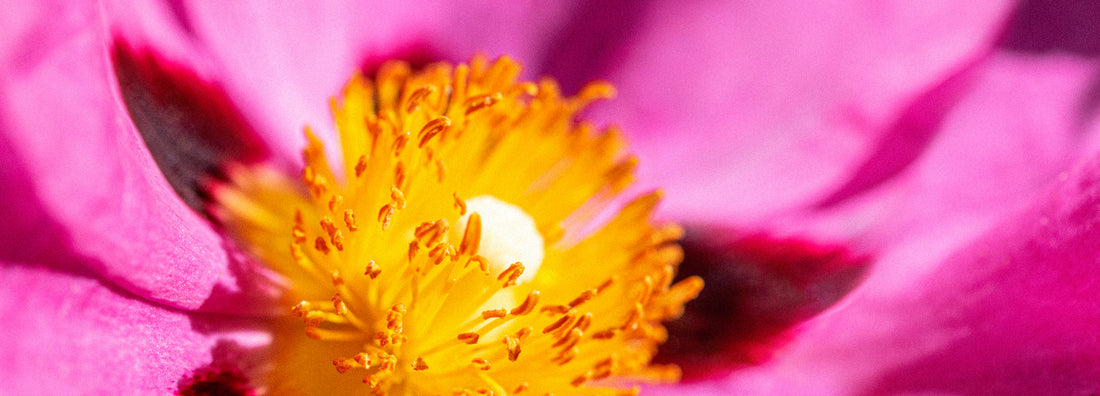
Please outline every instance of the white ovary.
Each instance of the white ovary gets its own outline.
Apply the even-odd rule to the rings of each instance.
[[[460,218],[454,229],[460,239],[465,230],[471,213],[478,213],[481,219],[481,234],[478,254],[486,259],[492,276],[497,276],[515,262],[521,262],[525,269],[516,281],[519,285],[533,280],[544,258],[544,240],[538,230],[533,218],[520,208],[489,195],[483,195],[466,200],[467,213]]]

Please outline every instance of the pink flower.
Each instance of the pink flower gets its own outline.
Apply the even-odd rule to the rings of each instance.
[[[589,112],[593,120],[621,122],[641,157],[640,184],[667,186],[663,215],[689,224],[688,260],[708,260],[732,281],[707,279],[712,288],[730,285],[761,293],[732,296],[730,311],[759,315],[728,322],[762,320],[713,341],[724,355],[708,357],[724,368],[692,382],[652,392],[837,393],[1088,393],[1100,388],[1095,271],[1098,209],[1095,115],[1096,32],[1089,22],[1098,11],[1080,1],[1064,13],[1029,3],[988,2],[959,11],[947,4],[879,3],[646,4],[636,8],[613,2],[470,4],[291,6],[167,2],[130,4],[10,4],[1,18],[0,147],[4,243],[0,247],[5,296],[0,388],[18,394],[138,394],[201,390],[203,386],[249,389],[244,372],[264,364],[263,348],[270,339],[262,318],[285,311],[273,303],[274,291],[203,216],[188,208],[202,197],[176,194],[196,191],[194,171],[213,171],[226,157],[266,159],[292,170],[304,141],[299,130],[306,123],[331,132],[327,101],[354,70],[392,56],[461,60],[478,51],[510,54],[527,64],[529,75],[554,74],[568,91],[593,78],[607,78],[619,88],[619,98]],[[260,151],[212,152],[186,137],[244,139],[226,147],[266,147]],[[185,100],[164,102],[164,77]],[[176,134],[141,136],[142,123]],[[169,74],[145,74],[153,61]],[[258,134],[264,145],[244,144]],[[199,149],[169,150],[194,143]]]

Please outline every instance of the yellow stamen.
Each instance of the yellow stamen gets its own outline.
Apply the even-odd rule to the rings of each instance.
[[[675,268],[683,254],[674,243],[683,233],[679,226],[654,224],[650,217],[661,194],[649,193],[627,203],[615,216],[601,216],[631,181],[638,160],[624,153],[621,134],[574,121],[575,115],[591,102],[614,94],[609,85],[596,82],[573,98],[563,97],[552,80],[518,82],[519,64],[506,58],[492,62],[477,56],[465,65],[436,64],[415,72],[403,63],[386,64],[373,81],[356,75],[332,104],[343,156],[331,166],[321,142],[308,127],[303,169],[298,180],[263,167],[233,169],[229,186],[215,190],[220,220],[254,255],[288,280],[285,296],[292,321],[276,327],[273,345],[275,360],[263,385],[273,393],[310,394],[360,393],[383,394],[615,394],[636,392],[635,383],[675,381],[678,370],[648,364],[665,335],[661,322],[676,316],[703,285],[697,277],[671,285]]]

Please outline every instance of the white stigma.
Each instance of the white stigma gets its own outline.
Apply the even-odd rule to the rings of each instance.
[[[454,230],[460,233],[465,230],[469,216],[473,213],[478,213],[481,219],[481,234],[478,254],[488,260],[491,275],[496,276],[513,264],[519,261],[524,267],[523,273],[517,280],[518,285],[533,279],[544,259],[544,241],[532,217],[518,207],[488,195],[483,195],[466,200],[467,213],[459,219]]]

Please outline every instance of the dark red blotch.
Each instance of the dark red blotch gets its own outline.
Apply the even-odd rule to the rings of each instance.
[[[792,327],[814,316],[835,303],[855,287],[862,277],[871,259],[854,255],[844,246],[826,246],[799,239],[778,239],[763,235],[742,235],[726,230],[690,228],[682,244],[686,256],[679,269],[678,278],[695,275],[703,278],[706,284],[698,298],[687,304],[683,317],[666,324],[670,339],[660,347],[655,363],[675,363],[681,367],[686,381],[718,375],[743,366],[757,364],[767,360],[788,340]]]
[[[202,184],[209,179],[224,179],[224,164],[234,162],[247,164],[265,160],[269,155],[269,149],[222,87],[215,82],[204,80],[188,67],[167,60],[148,49],[135,49],[120,38],[113,42],[112,59],[121,93],[132,120],[158,166],[176,192],[191,207],[201,212],[206,198]]]
[[[175,394],[179,396],[252,396],[257,394],[245,375],[238,370],[224,367],[219,368],[208,367],[198,370],[190,376],[181,380],[178,385],[178,389]]]

